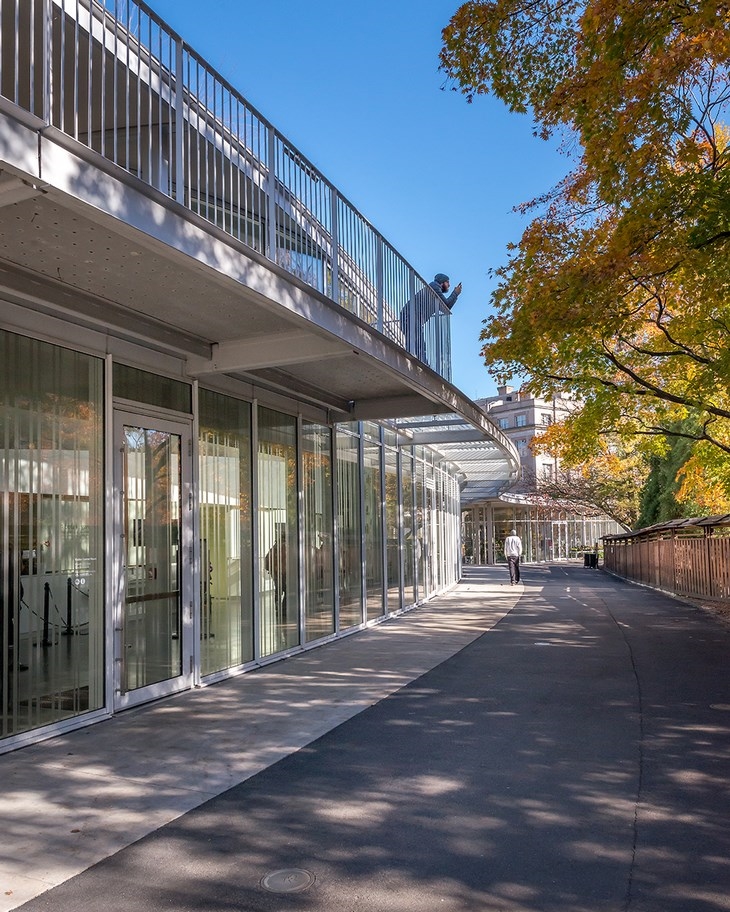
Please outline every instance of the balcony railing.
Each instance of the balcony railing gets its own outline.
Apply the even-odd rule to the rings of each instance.
[[[231,86],[144,4],[137,0],[0,0],[0,94],[14,105],[60,131],[197,214],[323,294],[417,356],[445,378],[451,380],[450,312],[409,264],[329,181]]]

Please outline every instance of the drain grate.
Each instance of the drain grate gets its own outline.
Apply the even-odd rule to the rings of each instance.
[[[280,893],[292,893],[304,891],[313,885],[315,881],[315,876],[310,872],[303,869],[283,869],[266,874],[260,882],[261,886],[269,892]]]

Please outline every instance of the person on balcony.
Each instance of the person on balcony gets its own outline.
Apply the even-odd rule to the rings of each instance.
[[[407,350],[415,355],[422,361],[429,364],[426,348],[425,327],[427,322],[439,312],[439,300],[450,313],[462,290],[461,282],[457,285],[449,296],[450,281],[449,276],[442,273],[437,273],[433,281],[416,293],[412,315],[410,301],[405,305],[400,314],[400,323],[405,336]]]

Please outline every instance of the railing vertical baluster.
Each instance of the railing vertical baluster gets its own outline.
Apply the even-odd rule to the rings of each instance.
[[[416,312],[415,308],[416,286],[416,275],[414,269],[408,268],[409,288],[408,311],[407,325],[409,330],[405,342],[408,351],[412,354],[414,353],[416,334]],[[410,337],[410,344],[408,344],[408,337]]]
[[[53,85],[51,72],[53,55],[52,54],[52,15],[51,0],[41,0],[43,7],[43,20],[44,24],[43,39],[43,119],[45,124],[51,124],[53,95]],[[0,36],[0,47],[2,46],[1,35]]]
[[[382,333],[384,329],[384,273],[383,250],[383,239],[378,233],[375,237],[376,246],[375,251],[376,287],[377,329]]]
[[[37,114],[36,104],[35,89],[36,62],[35,58],[36,44],[36,11],[35,2],[32,2],[30,16],[30,39],[29,72],[28,76],[29,80],[29,108],[35,114]]]
[[[340,304],[339,279],[339,260],[340,256],[339,235],[339,196],[335,188],[331,186],[330,191],[331,213],[331,280],[332,284],[331,297],[336,303]]]
[[[118,55],[118,26],[119,22],[117,14],[116,1],[115,0],[114,19],[114,40],[113,44],[114,48],[113,83],[113,152],[112,161],[118,164],[119,147],[118,126],[119,104],[119,84],[117,59]]]
[[[89,27],[88,50],[87,87],[87,143],[89,148],[93,148],[93,81],[94,77],[93,58],[93,36],[94,28],[93,7],[90,3],[89,8]]]
[[[20,55],[18,45],[20,36],[19,19],[19,4],[20,0],[15,0],[14,20],[15,38],[15,52],[14,73],[13,100],[15,104],[20,104],[19,96],[20,74]]]
[[[268,166],[266,196],[267,208],[267,228],[268,256],[273,262],[277,262],[276,188],[276,136],[274,131],[269,125],[267,129],[268,137]]]
[[[129,39],[131,28],[131,11],[128,5],[127,10],[126,33],[126,63],[125,80],[126,84],[125,91],[125,122],[124,126],[125,134],[125,158],[124,167],[130,172],[130,145],[131,99],[130,82],[131,58],[131,42]]]

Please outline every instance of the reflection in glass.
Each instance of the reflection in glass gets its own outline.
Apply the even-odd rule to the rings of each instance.
[[[361,528],[359,438],[345,432],[338,426],[336,439],[337,444],[338,501],[339,549],[339,625],[341,629],[362,624],[362,579]]]
[[[103,395],[103,361],[86,355],[0,331],[0,736],[7,736],[68,718],[103,706]]]
[[[415,581],[415,562],[416,558],[415,539],[415,512],[413,474],[413,459],[409,450],[403,448],[401,452],[402,470],[403,514],[403,539],[404,555],[403,570],[404,598],[405,604],[412,604],[416,602]]]
[[[125,587],[122,622],[122,668],[121,689],[123,693],[179,676],[182,672],[181,627],[180,507],[181,499],[181,440],[178,435],[148,428],[125,426],[123,456],[125,571]]]
[[[414,447],[415,457],[414,461],[415,477],[415,502],[414,506],[415,536],[416,577],[417,597],[419,601],[424,599],[427,593],[426,578],[427,554],[426,523],[424,514],[425,496],[425,488],[424,479],[425,467],[422,459],[423,447]]]
[[[211,391],[201,390],[199,401],[199,424],[201,591],[201,671],[204,675],[253,660],[253,621],[251,515],[251,408],[249,404]]]
[[[435,499],[433,466],[430,453],[426,450],[424,468],[425,477],[424,488],[424,503],[423,540],[425,561],[424,574],[424,580],[425,588],[422,594],[427,598],[434,592],[434,570],[435,562],[434,558],[435,544]]]
[[[364,445],[364,481],[365,515],[366,579],[367,614],[368,619],[376,618],[384,613],[383,572],[383,500],[380,444],[366,438]]]
[[[330,428],[304,421],[302,428],[302,445],[304,560],[305,641],[309,641],[334,633],[333,517],[331,451],[332,435]]]
[[[262,657],[299,645],[299,611],[297,497],[296,418],[259,406],[258,413],[258,488],[259,508],[258,523],[260,618],[260,649]]]
[[[401,557],[398,485],[398,455],[395,449],[388,447],[385,450],[385,500],[386,514],[387,560],[386,570],[387,576],[387,608],[389,612],[397,611],[400,606],[400,591]]]

